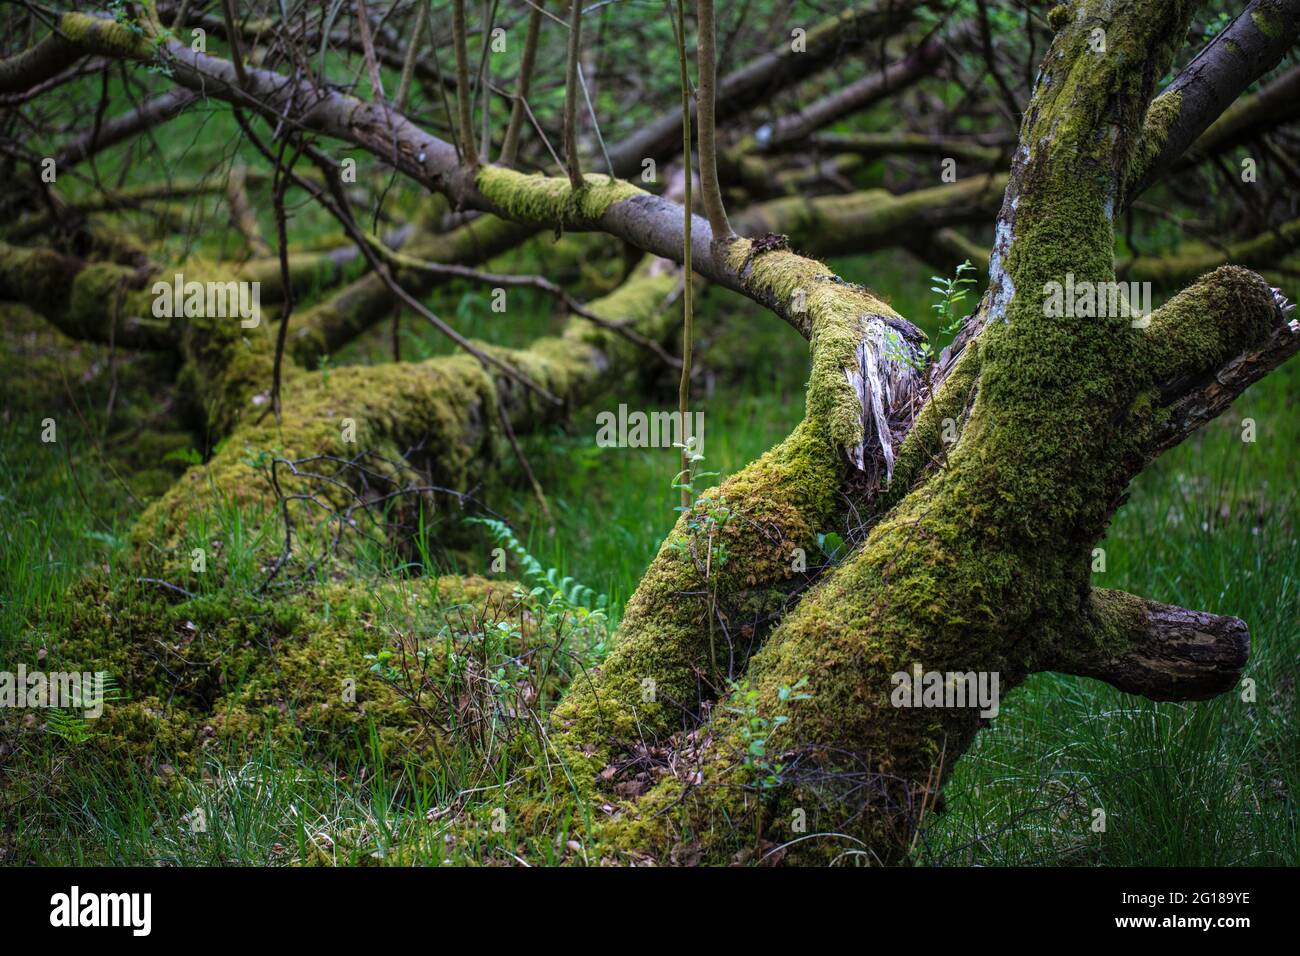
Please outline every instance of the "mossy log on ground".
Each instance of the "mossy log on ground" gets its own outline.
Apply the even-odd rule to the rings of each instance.
[[[535,340],[527,349],[514,350],[479,344],[482,349],[562,399],[565,406],[555,407],[501,372],[463,354],[410,363],[332,369],[327,374],[290,367],[286,370],[281,421],[267,414],[267,398],[251,388],[265,389],[273,353],[272,330],[262,330],[251,340],[237,329],[225,345],[237,358],[225,361],[226,379],[248,405],[232,412],[232,431],[209,462],[191,469],[173,489],[143,514],[132,535],[141,564],[179,585],[190,578],[188,544],[226,508],[253,509],[247,520],[279,522],[279,499],[264,470],[278,461],[285,494],[311,489],[311,498],[294,503],[297,532],[338,521],[353,504],[351,484],[365,473],[353,472],[340,482],[314,482],[296,475],[290,462],[322,456],[344,463],[359,455],[370,456],[369,467],[395,488],[436,486],[454,494],[466,491],[506,450],[503,415],[516,433],[527,431],[595,395],[602,386],[634,365],[644,355],[640,347],[575,315],[562,335]],[[589,307],[610,321],[623,322],[653,339],[665,336],[673,327],[672,309],[665,308],[679,280],[674,271],[647,259],[624,285]],[[266,542],[264,558],[274,559],[282,528]]]
[[[828,256],[869,251],[899,245],[947,227],[986,222],[997,212],[1006,183],[1006,175],[975,175],[953,183],[896,195],[880,188],[847,194],[811,198],[792,196],[755,205],[734,217],[734,226],[739,233],[755,237],[767,233],[787,234],[793,245],[809,255]]]
[[[1291,220],[1258,236],[1233,242],[1219,247],[1197,242],[1184,243],[1175,253],[1117,258],[1115,264],[1117,279],[1126,283],[1149,283],[1155,292],[1174,291],[1220,266],[1233,264],[1265,271],[1285,264],[1289,255],[1300,245],[1300,220]],[[983,276],[988,274],[990,255],[988,248],[972,240],[953,228],[944,228],[907,244],[908,248],[921,259],[950,274],[956,263],[969,260]]]
[[[298,748],[332,765],[339,776],[377,771],[381,763],[396,775],[408,767],[433,768],[448,745],[440,719],[410,699],[420,685],[406,686],[376,671],[375,661],[391,655],[398,662],[434,645],[443,653],[429,654],[420,662],[424,679],[445,680],[450,653],[479,654],[461,620],[509,621],[524,641],[537,638],[529,618],[520,611],[515,582],[470,576],[346,580],[276,595],[236,594],[219,589],[182,598],[145,580],[134,584],[94,574],[69,589],[69,616],[42,635],[47,667],[67,672],[102,672],[112,678],[112,691],[79,760],[134,765],[163,789],[206,772],[210,761],[243,760],[265,746]],[[42,726],[13,711],[0,715],[0,733],[14,748],[38,748],[56,741]],[[433,637],[454,634],[454,645]]]
[[[533,251],[548,277],[558,281],[568,276],[583,277],[584,262],[599,248],[605,249],[612,244],[598,234],[570,235],[555,241],[540,235],[536,228],[483,214],[446,233],[422,232],[403,248],[403,254],[413,258],[446,265],[476,266],[527,245],[529,239],[535,240]],[[391,314],[395,300],[388,286],[378,276],[366,275],[292,319],[288,346],[296,362],[310,368]],[[421,297],[446,280],[426,271],[397,269],[395,278],[409,293]]]
[[[1225,244],[1220,249],[1197,243],[1189,243],[1170,255],[1133,257],[1116,262],[1118,277],[1124,282],[1149,282],[1154,288],[1164,290],[1175,289],[1220,266],[1231,264],[1265,270],[1278,265],[1300,246],[1300,219],[1294,219],[1255,237]]]

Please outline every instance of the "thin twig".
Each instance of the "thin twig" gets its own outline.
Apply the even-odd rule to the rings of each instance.
[[[541,3],[545,0],[538,0],[538,5],[533,7],[530,11],[527,31],[511,114],[504,137],[500,157],[500,163],[505,166],[513,166],[517,156],[519,136],[527,107],[526,103],[535,63],[536,50],[542,17]]]
[[[715,243],[730,238],[733,234],[725,209],[718,177],[715,122],[716,78],[714,0],[697,0],[697,43],[699,83],[697,94],[697,130],[702,199]]]
[[[355,0],[359,35],[368,72],[372,93],[372,98],[376,103],[383,104],[385,100],[382,78],[377,59],[371,34],[368,14],[365,4],[365,0]]]
[[[528,459],[516,437],[506,411],[498,400],[497,409],[504,431],[518,461],[525,473],[530,483],[535,496],[539,503],[544,520],[550,528],[550,533],[554,533],[554,523],[544,491],[533,470]]]
[[[417,15],[403,67],[395,102],[395,109],[400,112],[404,111],[412,82],[420,44],[428,16],[428,8],[426,3],[419,3],[417,11]]]
[[[676,38],[679,56],[682,121],[682,141],[684,168],[684,202],[683,254],[684,274],[682,368],[678,396],[679,412],[683,429],[687,420],[692,357],[693,315],[692,246],[691,237],[692,217],[692,180],[690,90],[686,56],[684,0],[676,0]],[[678,482],[681,486],[681,505],[684,510],[692,506],[690,487],[691,448],[683,433],[683,447],[681,451],[681,470]]]
[[[568,38],[565,95],[563,117],[563,140],[566,168],[572,188],[576,191],[584,187],[577,147],[577,98],[579,90],[578,73],[578,60],[580,49],[582,6],[580,0],[572,0],[569,24],[570,30]]]
[[[295,302],[289,264],[289,248],[284,200],[288,182],[283,161],[288,142],[287,137],[282,143],[277,159],[274,177],[273,202],[277,233],[277,239],[283,300],[277,336],[273,369],[272,398],[272,408],[277,420],[281,419],[281,396],[282,366],[289,324]],[[289,164],[290,169],[301,153],[296,151]]]
[[[247,87],[247,80],[241,47],[241,38],[235,23],[234,14],[231,0],[222,0],[223,13],[228,39],[231,49],[231,57],[236,74],[238,86],[242,89]]]
[[[477,160],[472,123],[470,100],[468,55],[466,45],[466,25],[464,0],[453,0],[453,35],[456,65],[458,119],[457,123],[460,149],[460,158],[463,163],[475,164]]]

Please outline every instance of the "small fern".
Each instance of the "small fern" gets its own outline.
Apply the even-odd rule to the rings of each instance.
[[[69,708],[50,708],[45,724],[48,732],[74,747],[83,745],[92,739],[104,735],[90,731],[90,720],[78,711],[89,708],[93,702],[82,699],[69,700]],[[121,695],[113,678],[103,674],[98,705],[121,699]]]
[[[99,735],[90,731],[88,719],[74,712],[55,708],[49,711],[46,722],[47,731],[72,746],[80,746]]]
[[[484,517],[472,517],[467,519],[469,523],[481,525],[489,530],[498,543],[515,556],[522,570],[521,579],[534,586],[534,595],[543,587],[573,606],[593,611],[604,611],[608,603],[608,595],[599,594],[592,588],[577,581],[571,576],[561,576],[557,568],[545,568],[542,563],[531,554],[506,523],[498,520]]]

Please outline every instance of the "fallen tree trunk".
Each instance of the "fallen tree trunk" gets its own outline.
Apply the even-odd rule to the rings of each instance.
[[[928,236],[933,231],[958,225],[985,222],[997,212],[1006,183],[1005,175],[974,176],[949,184],[897,195],[878,189],[847,194],[808,198],[792,196],[752,206],[734,217],[734,226],[741,234],[757,237],[770,232],[785,234],[793,244],[812,255],[829,256],[870,251]]]
[[[754,141],[759,151],[772,151],[786,148],[807,138],[814,132],[845,116],[862,110],[904,89],[933,72],[942,61],[945,53],[944,41],[936,36],[932,36],[912,50],[902,59],[841,88],[798,111],[761,127],[755,132]]]
[[[1115,265],[1117,277],[1127,283],[1149,283],[1157,292],[1175,289],[1222,265],[1237,264],[1265,271],[1282,264],[1300,243],[1300,220],[1292,220],[1253,238],[1233,242],[1217,247],[1201,243],[1190,243],[1176,253],[1136,256],[1117,259]],[[989,273],[990,251],[954,229],[946,228],[908,243],[908,247],[920,258],[950,272],[955,264],[968,260],[983,274]]]
[[[285,378],[282,420],[244,414],[210,462],[189,470],[177,485],[144,513],[132,533],[139,562],[149,572],[182,586],[191,580],[187,544],[203,534],[213,513],[232,504],[244,510],[250,528],[278,522],[276,535],[263,536],[262,564],[273,564],[288,522],[276,509],[295,493],[304,495],[292,523],[297,535],[309,537],[324,526],[333,529],[355,503],[351,484],[367,476],[364,468],[327,482],[309,468],[299,475],[289,463],[298,460],[373,458],[367,468],[397,488],[410,486],[406,507],[442,493],[457,496],[473,486],[506,452],[506,430],[529,432],[587,399],[635,364],[645,353],[620,335],[573,316],[562,336],[539,339],[521,351],[478,345],[504,365],[518,370],[564,401],[562,407],[547,403],[499,370],[462,355],[373,367],[341,367],[323,375],[290,366]],[[647,259],[621,288],[588,306],[593,312],[657,339],[674,327],[667,305],[680,279],[674,271]],[[238,361],[225,363],[245,386],[264,390],[269,382],[274,336],[266,329],[260,336],[208,340],[241,353]],[[283,473],[278,489],[260,473],[275,458]],[[369,516],[375,535],[386,533],[383,512]],[[221,566],[208,569],[221,577]]]

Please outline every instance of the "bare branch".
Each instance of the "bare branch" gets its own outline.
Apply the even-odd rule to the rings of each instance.
[[[724,241],[733,235],[726,213],[718,177],[715,112],[716,108],[716,65],[714,8],[712,0],[697,0],[697,41],[699,84],[697,93],[699,157],[702,199],[715,242]]]
[[[563,141],[565,164],[570,183],[575,192],[584,187],[577,145],[577,132],[578,60],[580,52],[582,5],[581,0],[570,0],[571,8],[567,49],[565,94],[563,116]]]
[[[1300,0],[1254,0],[1234,21],[1203,48],[1151,105],[1146,128],[1159,139],[1158,146],[1130,177],[1124,193],[1131,200],[1159,178],[1250,84],[1275,67],[1300,34]],[[1172,103],[1178,112],[1171,122],[1163,117]]]
[[[527,31],[511,114],[504,137],[499,162],[506,166],[515,166],[520,133],[527,108],[527,98],[535,66],[536,50],[543,14],[544,0],[535,0],[530,10]]]
[[[453,0],[453,29],[456,69],[456,86],[458,117],[457,123],[460,161],[472,166],[477,163],[477,153],[475,147],[470,103],[469,70],[466,35],[465,0]]]
[[[1249,656],[1250,640],[1247,626],[1238,618],[1211,614],[1163,604],[1117,591],[1096,588],[1091,594],[1083,628],[1088,638],[1067,648],[1063,659],[1052,663],[1051,670],[1102,680],[1121,690],[1155,700],[1205,700],[1229,690],[1239,681]]]

